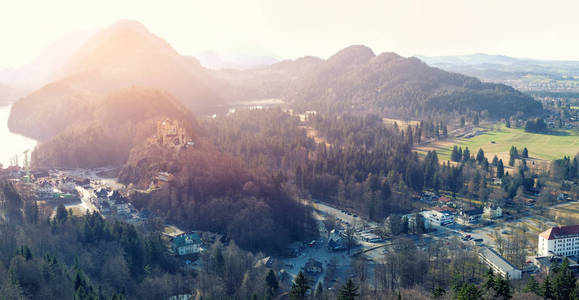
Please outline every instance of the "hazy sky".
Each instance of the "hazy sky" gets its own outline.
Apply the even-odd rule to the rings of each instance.
[[[99,0],[95,1],[65,0],[36,1],[20,0],[0,0],[0,68],[21,65],[29,61],[58,38],[78,29],[105,27],[120,19],[133,19],[141,22],[153,32],[165,39],[182,54],[193,55],[205,50],[274,56],[288,58],[310,55],[326,57],[351,44],[366,44],[376,52],[393,51],[407,56],[417,54],[434,55],[465,54],[479,52],[525,57],[579,60],[579,1],[535,0],[423,0],[379,1],[263,0],[231,0],[180,1],[176,0],[148,1]]]

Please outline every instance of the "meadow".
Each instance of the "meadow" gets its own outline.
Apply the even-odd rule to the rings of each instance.
[[[491,160],[495,154],[504,161],[508,160],[510,147],[515,145],[521,152],[524,147],[528,148],[530,160],[546,160],[548,161],[561,158],[564,156],[575,156],[579,151],[579,135],[575,132],[571,130],[554,130],[548,134],[529,133],[519,128],[507,128],[503,125],[498,127],[485,129],[483,133],[471,138],[451,138],[446,140],[438,141],[417,148],[416,150],[423,153],[429,150],[436,150],[441,161],[450,160],[451,149],[455,145],[465,148],[468,147],[472,155],[475,156],[479,148],[483,149],[487,158]]]

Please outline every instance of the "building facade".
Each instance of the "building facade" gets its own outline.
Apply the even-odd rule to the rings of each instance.
[[[539,234],[538,243],[538,256],[549,256],[553,255],[570,256],[575,256],[579,255],[579,225],[571,225],[573,226],[555,227],[551,228]]]

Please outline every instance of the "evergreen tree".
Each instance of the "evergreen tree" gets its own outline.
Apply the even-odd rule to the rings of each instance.
[[[432,290],[432,298],[435,299],[440,299],[446,294],[446,290],[443,288],[439,286]]]
[[[537,295],[541,295],[541,290],[539,284],[535,278],[534,276],[530,276],[523,290],[525,292],[531,293],[535,293]]]
[[[567,258],[564,258],[559,270],[557,273],[553,274],[550,273],[549,276],[554,275],[553,284],[554,295],[556,300],[560,300],[569,299],[571,295],[576,293],[576,282],[575,278],[573,274],[569,268],[569,262]]]
[[[479,124],[479,116],[477,112],[474,116],[473,121],[473,125],[478,126]]]
[[[475,300],[482,299],[482,292],[473,284],[463,284],[457,294],[457,300]]]
[[[494,155],[493,159],[492,160],[492,165],[496,167],[498,164],[498,159],[497,155]]]
[[[541,291],[544,298],[545,299],[554,299],[554,293],[553,288],[551,284],[549,276],[547,276],[543,282],[541,286]]]
[[[463,128],[465,127],[465,120],[464,116],[461,116],[460,121],[460,127]]]
[[[528,158],[528,149],[525,147],[522,152],[521,156],[524,158]]]
[[[308,279],[307,279],[302,271],[300,271],[295,278],[290,291],[289,294],[291,299],[302,300],[306,299],[306,295],[308,291],[310,288]]]
[[[512,289],[508,275],[506,278],[500,275],[499,274],[496,278],[494,291],[495,289],[495,297],[499,299],[508,299],[512,298]]]
[[[353,283],[352,279],[348,279],[346,283],[342,287],[339,293],[338,300],[352,300],[357,299],[355,298],[359,296],[358,290],[359,288]]]
[[[407,142],[410,147],[414,146],[413,145],[413,135],[412,128],[409,124],[407,130]]]
[[[510,118],[507,117],[505,122],[505,126],[508,128],[511,128],[511,125]]]
[[[56,210],[55,221],[62,224],[62,223],[66,222],[66,221],[68,217],[68,213],[64,205],[62,203],[58,205]]]
[[[496,174],[497,178],[502,178],[504,175],[504,168],[503,164],[502,159],[500,159],[497,165],[497,170]]]
[[[485,158],[484,152],[482,148],[479,148],[476,158],[476,161],[481,165]]]
[[[463,160],[464,162],[468,162],[471,158],[470,153],[470,151],[468,147],[465,147],[465,148],[462,154]]]
[[[266,282],[267,288],[267,292],[268,296],[272,297],[276,295],[279,288],[279,283],[276,277],[274,272],[270,269],[266,276],[265,280]]]
[[[451,160],[455,162],[459,162],[461,159],[461,157],[459,157],[458,148],[455,144],[451,152]]]
[[[483,285],[483,288],[486,290],[494,290],[495,286],[495,278],[494,273],[491,268],[489,268],[486,273],[485,276],[485,281]]]

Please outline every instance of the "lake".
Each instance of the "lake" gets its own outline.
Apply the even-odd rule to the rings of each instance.
[[[21,166],[24,159],[23,152],[28,149],[32,150],[38,142],[33,139],[17,134],[10,132],[7,125],[11,107],[10,105],[6,106],[0,106],[0,163],[5,167],[10,166],[10,160],[17,155]]]

